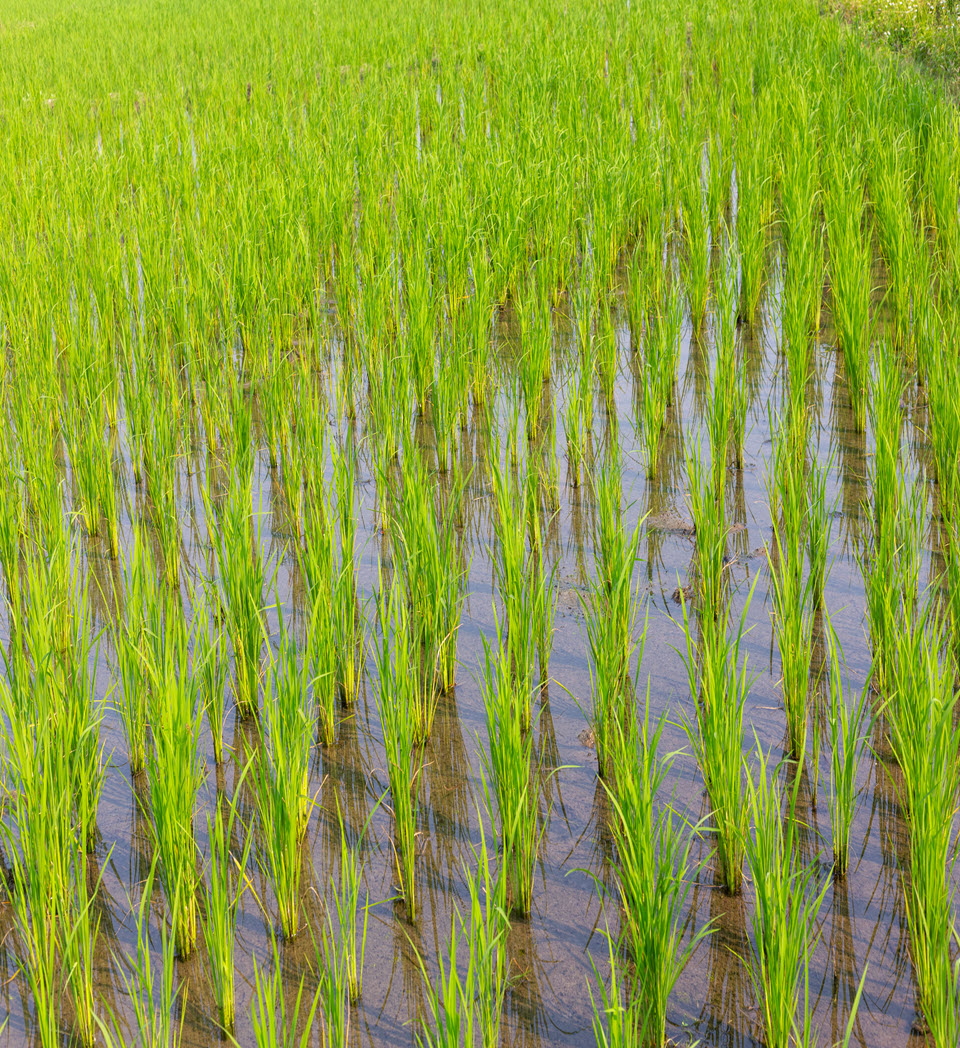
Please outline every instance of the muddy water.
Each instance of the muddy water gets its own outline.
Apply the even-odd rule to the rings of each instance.
[[[492,504],[481,467],[473,475],[463,539],[469,569],[457,688],[442,700],[422,779],[420,880],[423,915],[410,925],[395,897],[388,811],[376,803],[388,785],[372,675],[354,710],[344,715],[335,747],[315,750],[311,782],[317,799],[304,850],[304,915],[318,929],[325,888],[338,863],[336,810],[343,810],[354,833],[371,820],[364,844],[365,878],[371,904],[362,1000],[352,1015],[351,1041],[361,1045],[412,1045],[426,1005],[423,990],[447,944],[452,908],[465,902],[464,872],[480,839],[480,748],[485,729],[478,679],[483,637],[494,629]],[[505,1045],[588,1045],[594,1043],[589,983],[608,968],[604,929],[617,930],[616,905],[601,906],[596,883],[614,886],[604,800],[581,707],[590,708],[590,680],[578,595],[593,567],[589,494],[566,483],[561,426],[557,425],[560,511],[544,518],[545,549],[556,569],[556,633],[550,671],[535,729],[537,752],[543,764],[547,822],[531,918],[513,923],[509,938],[510,985],[505,1006]],[[668,783],[693,822],[708,814],[703,785],[676,719],[694,710],[678,648],[684,646],[675,591],[692,577],[693,542],[684,492],[683,442],[706,441],[698,407],[709,388],[710,331],[696,341],[685,331],[677,389],[656,480],[647,481],[631,419],[638,377],[631,363],[631,335],[618,306],[620,365],[611,417],[598,392],[593,442],[598,469],[605,439],[618,439],[623,451],[625,523],[645,518],[635,578],[648,618],[640,681],[649,678],[651,714],[671,713],[662,746],[678,752]],[[840,1039],[861,977],[865,987],[852,1042],[864,1046],[920,1044],[900,885],[906,842],[891,763],[879,730],[862,769],[849,878],[827,885],[809,980],[821,1044]],[[726,472],[734,621],[754,586],[744,649],[755,677],[748,700],[745,748],[755,732],[763,749],[782,756],[785,722],[778,691],[779,662],[771,622],[765,547],[772,525],[765,487],[765,464],[785,379],[770,313],[739,335],[753,390],[743,469]],[[715,886],[711,862],[705,860],[689,896],[689,931],[711,922],[716,931],[699,946],[677,986],[668,1015],[668,1035],[676,1042],[723,1046],[760,1044],[756,1005],[746,967],[751,891],[733,900]],[[825,603],[843,646],[854,691],[863,687],[871,656],[865,636],[863,590],[856,559],[869,441],[852,429],[841,363],[826,334],[817,348],[811,432],[815,453],[836,460],[828,494],[837,501]],[[135,953],[134,910],[151,861],[148,831],[126,764],[120,727],[108,713],[103,741],[112,758],[100,810],[101,842],[92,863],[102,873],[100,991],[113,1009],[129,1021],[130,1009],[116,955]],[[286,615],[297,622],[302,593],[264,454],[258,464],[256,483],[264,515],[260,542]],[[375,485],[361,420],[353,430],[330,419],[341,439],[357,441],[358,576],[364,595],[372,595],[383,540],[376,517]],[[253,1044],[249,1015],[254,960],[269,965],[268,919],[250,892],[242,903],[237,950],[239,1044]],[[177,967],[183,986],[184,1043],[199,1047],[219,1040],[202,951]],[[16,970],[9,914],[2,909],[0,1008],[9,1016],[9,1044],[33,1042],[27,990]],[[825,783],[826,753],[818,777],[808,773],[801,786],[802,840],[808,856],[822,855],[820,877],[829,881],[830,812]],[[208,570],[199,486],[205,465],[193,455],[185,459],[180,478],[184,545],[194,569]],[[207,850],[205,814],[214,808],[218,785],[232,793],[239,771],[233,762],[216,771],[209,737],[204,740],[208,772],[195,825],[202,853]],[[281,947],[289,1007],[303,977],[312,988],[313,940],[309,931]],[[906,426],[908,468],[919,474],[925,453],[922,429]],[[558,317],[556,374],[575,357],[571,333]],[[461,452],[468,464],[483,461],[482,439],[476,427],[464,436]],[[98,670],[104,695],[112,687],[112,653],[103,646]],[[90,575],[107,581],[115,568],[90,548]],[[251,880],[269,915],[273,906],[265,879],[254,866]],[[239,752],[250,726],[234,719],[226,738]],[[164,910],[158,890],[152,910],[154,933]],[[565,391],[559,381],[551,391],[559,417]],[[509,343],[513,328],[505,316],[500,338]],[[249,797],[240,806],[245,819],[252,817]],[[915,392],[909,391],[908,417],[913,419]],[[697,847],[708,860],[709,837]]]

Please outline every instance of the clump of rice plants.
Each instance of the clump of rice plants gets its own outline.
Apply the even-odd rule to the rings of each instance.
[[[868,689],[864,688],[856,701],[850,702],[845,699],[850,688],[845,688],[841,673],[842,652],[832,627],[827,627],[829,705],[827,713],[828,734],[831,751],[831,771],[829,786],[832,813],[833,867],[836,880],[845,879],[849,862],[850,832],[859,789],[857,782],[860,764],[868,743],[872,721]]]
[[[941,656],[940,630],[928,607],[917,623],[897,635],[890,694],[886,710],[890,725],[890,742],[903,778],[898,791],[909,821],[909,877],[904,877],[904,899],[910,938],[910,950],[922,1012],[936,1044],[949,1044],[960,1034],[960,982],[953,958],[953,944],[957,939],[950,877],[956,855],[953,843],[953,819],[957,803],[957,776],[960,769],[953,731],[956,702],[955,686],[956,670],[949,647]]]
[[[284,983],[282,959],[277,939],[272,936],[270,960],[261,966],[254,958],[254,991],[249,1008],[256,1048],[307,1048],[313,1034],[314,1022],[320,1003],[321,987],[318,986],[312,997],[304,995],[305,976],[302,975],[291,1004]]]
[[[685,941],[685,906],[691,887],[691,849],[694,834],[675,813],[670,800],[658,808],[660,794],[674,757],[659,755],[661,738],[666,724],[665,712],[651,728],[648,709],[635,738],[628,742],[624,732],[616,752],[614,787],[606,786],[610,800],[623,944],[633,962],[635,975],[629,981],[629,997],[634,1000],[642,1044],[658,1047],[666,1042],[666,1009],[671,992],[697,946],[711,930],[708,924]]]
[[[207,816],[208,837],[210,845],[210,870],[206,893],[206,910],[205,935],[212,985],[221,1027],[228,1031],[233,1029],[236,1017],[235,964],[235,947],[238,911],[246,885],[246,870],[253,838],[249,830],[245,833],[242,847],[238,855],[233,846],[234,829],[237,822],[237,808],[235,799],[226,806],[219,804],[213,817]]]
[[[411,651],[408,643],[404,643],[406,624],[405,598],[402,590],[396,584],[388,593],[382,588],[379,595],[379,622],[381,638],[373,647],[378,677],[378,707],[384,738],[393,822],[393,848],[398,888],[405,903],[408,919],[414,922],[419,911],[416,872],[418,848],[417,839],[420,778],[424,762],[423,749],[416,744],[416,724],[423,725],[422,711],[418,712],[419,666],[411,662]]]
[[[726,517],[723,486],[717,488],[703,466],[699,450],[694,448],[687,453],[688,502],[695,529],[696,570],[695,587],[697,608],[702,620],[709,618],[715,621],[722,616],[727,594],[726,575]]]
[[[796,849],[795,790],[790,799],[790,810],[785,816],[783,791],[779,783],[779,768],[773,768],[758,746],[755,770],[748,777],[744,803],[755,832],[744,834],[743,843],[755,894],[755,903],[752,915],[753,939],[748,964],[758,1004],[766,1043],[777,1048],[791,1048],[798,1028],[799,983],[806,970],[816,937],[816,918],[829,883],[817,886],[817,863],[801,864]]]
[[[198,933],[201,878],[193,822],[198,793],[204,775],[199,749],[200,715],[197,681],[190,674],[185,628],[177,610],[170,609],[164,624],[164,642],[161,657],[148,660],[149,706],[153,745],[147,753],[147,776],[154,843],[158,857],[157,874],[167,900],[177,954],[184,959],[195,949]]]
[[[508,652],[501,644],[495,653],[485,640],[483,689],[486,712],[487,744],[483,757],[484,771],[484,792],[498,828],[506,888],[506,905],[510,913],[526,916],[531,912],[536,862],[544,830],[540,814],[540,774],[534,764],[532,732],[524,730],[520,714],[525,699],[520,692],[522,684],[513,673]]]
[[[681,721],[704,779],[712,808],[711,825],[717,841],[716,858],[720,882],[731,895],[740,894],[743,878],[744,841],[749,823],[744,780],[745,773],[742,749],[744,708],[752,677],[740,655],[742,641],[746,631],[745,618],[750,601],[748,597],[733,639],[728,636],[724,625],[709,618],[700,620],[698,636],[694,636],[685,601],[683,606],[686,647],[683,657],[687,672],[690,691],[696,706],[695,722],[681,713]]]
[[[247,717],[255,715],[259,706],[260,664],[265,635],[263,600],[265,581],[260,551],[258,529],[254,527],[254,518],[251,488],[239,481],[231,489],[225,504],[219,507],[205,494],[208,518],[215,524],[210,533],[216,562],[219,586],[222,592],[220,599],[232,648],[235,678],[234,683],[236,703],[241,715]]]
[[[278,652],[270,668],[264,693],[262,717],[263,735],[257,750],[250,754],[262,853],[259,860],[275,896],[279,931],[284,938],[294,939],[300,930],[303,861],[301,846],[313,803],[309,790],[309,771],[315,713],[312,694],[307,685],[307,671],[292,641],[284,635]]]
[[[500,1042],[502,1010],[507,987],[505,939],[509,927],[503,907],[502,880],[493,876],[485,839],[482,835],[480,846],[473,850],[478,866],[476,875],[466,862],[464,871],[470,904],[465,914],[455,907],[445,959],[439,956],[439,984],[434,987],[421,956],[420,961],[427,988],[427,1004],[432,1022],[419,1035],[423,1048],[438,1048],[455,1044],[479,1045],[483,1048],[495,1048]]]

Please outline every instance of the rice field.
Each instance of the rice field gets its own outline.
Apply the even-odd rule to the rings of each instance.
[[[40,1046],[589,1046],[956,1046],[960,1040],[957,694],[960,622],[960,118],[935,88],[803,0],[532,0],[359,5],[326,0],[0,2],[0,334],[0,642],[0,1044]]]

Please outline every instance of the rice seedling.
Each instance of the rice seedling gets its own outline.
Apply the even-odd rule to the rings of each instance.
[[[100,884],[99,877],[92,893],[88,881],[86,850],[78,846],[71,854],[71,881],[68,889],[69,898],[63,935],[63,962],[74,1012],[74,1028],[81,1045],[90,1046],[95,1043],[98,1030],[97,1000],[94,985],[94,959],[100,931],[100,916],[94,909],[95,897]]]
[[[312,599],[308,618],[306,645],[304,656],[309,668],[309,677],[317,712],[318,742],[323,746],[332,746],[336,740],[338,702],[337,697],[337,651],[333,594],[329,591],[320,590]]]
[[[533,733],[524,730],[520,712],[524,703],[521,685],[513,673],[508,653],[501,644],[495,653],[485,639],[483,690],[486,713],[487,745],[483,753],[483,788],[491,814],[498,828],[506,888],[506,904],[509,912],[524,916],[531,912],[535,867],[544,830],[539,811],[540,777],[533,761]]]
[[[117,660],[118,686],[115,692],[115,708],[119,716],[126,740],[131,775],[138,775],[146,768],[148,707],[145,696],[148,686],[148,673],[145,660],[153,614],[162,604],[150,547],[141,529],[137,528],[134,533],[134,541],[129,556],[124,558],[122,580],[124,615],[111,632]]]
[[[233,1029],[236,1015],[235,966],[235,947],[238,912],[246,881],[246,870],[253,838],[249,831],[245,833],[243,845],[238,856],[233,847],[234,826],[237,820],[237,808],[235,799],[228,804],[228,813],[224,813],[224,804],[219,805],[214,816],[207,815],[207,827],[210,846],[210,872],[205,894],[206,902],[205,935],[211,982],[221,1027],[228,1031]],[[241,785],[249,769],[248,763],[241,778]]]
[[[314,942],[319,971],[318,990],[322,1020],[322,1035],[328,1044],[349,1044],[351,1007],[349,967],[351,962],[348,953],[337,940],[332,920],[328,914],[324,922],[319,943]]]
[[[726,598],[726,533],[724,491],[715,487],[703,467],[699,449],[694,447],[686,453],[688,492],[688,503],[695,529],[697,607],[702,619],[711,618],[715,620],[721,618]]]
[[[201,706],[206,714],[213,746],[215,763],[219,766],[224,763],[224,728],[226,713],[226,693],[228,669],[222,634],[211,626],[206,610],[202,608],[195,614],[192,625],[193,645],[193,671],[197,679]]]
[[[509,926],[503,908],[502,891],[503,879],[493,879],[485,838],[481,827],[481,844],[473,852],[478,864],[477,877],[465,862],[464,873],[470,900],[469,910],[465,914],[454,908],[445,962],[442,955],[438,957],[438,983],[435,987],[422,958],[418,958],[427,988],[427,1004],[432,1023],[418,1032],[418,1043],[426,1048],[479,1044],[483,1048],[495,1048],[500,1042],[501,1018],[507,984],[505,954],[505,937]],[[458,958],[466,953],[465,963]]]
[[[693,152],[695,160],[688,161],[688,169],[685,173],[686,184],[681,187],[684,243],[681,265],[694,333],[701,330],[706,314],[709,295],[710,233],[707,209],[700,183],[699,150]]]
[[[960,402],[955,394],[960,377],[956,360],[952,355],[939,353],[931,354],[928,371],[929,416],[937,421],[928,428],[938,488],[938,499],[940,510],[945,520],[952,522],[957,519],[958,501],[960,494]]]
[[[597,510],[595,541],[597,573],[580,599],[590,655],[592,708],[590,722],[597,755],[598,776],[607,777],[620,733],[625,731],[631,739],[635,723],[635,695],[630,679],[631,662],[636,652],[637,664],[642,654],[647,625],[635,637],[637,593],[633,573],[638,557],[641,522],[630,533],[622,526],[620,465],[614,460],[595,482]]]
[[[6,853],[11,859],[8,889],[17,947],[16,964],[28,988],[33,1004],[33,1024],[43,1048],[52,1048],[59,1043],[59,978],[63,933],[58,918],[67,916],[63,888],[70,883],[66,867],[74,844],[70,830],[71,812],[70,798],[54,781],[54,775],[43,776],[34,753],[33,733],[16,731],[12,738],[9,729],[5,741],[9,752],[22,759],[17,768],[18,786],[12,820],[18,836],[6,820],[0,822]],[[6,707],[11,696],[3,690],[3,700]]]
[[[827,478],[832,468],[832,458],[825,463],[812,462],[806,480],[807,497],[806,520],[806,547],[812,604],[815,610],[823,606],[825,585],[829,570],[828,560],[831,542],[833,521],[836,514],[837,499],[830,503],[827,496]]]
[[[712,931],[707,924],[685,941],[684,910],[692,883],[690,877],[693,834],[673,811],[672,800],[658,809],[658,798],[675,755],[660,756],[660,743],[666,724],[665,712],[650,729],[649,692],[646,710],[639,731],[629,743],[622,731],[616,753],[614,787],[604,784],[610,798],[623,943],[633,961],[635,975],[631,981],[630,997],[635,1000],[633,1021],[639,1022],[640,1043],[658,1047],[666,1042],[666,1011],[670,994],[700,941]]]
[[[368,892],[361,906],[361,892],[363,876],[363,863],[360,849],[375,809],[372,809],[355,842],[348,841],[345,822],[339,811],[339,878],[331,877],[330,887],[337,919],[336,928],[331,927],[331,940],[341,954],[349,1001],[354,1004],[361,996],[365,952],[370,904]]]
[[[839,347],[843,354],[848,392],[856,426],[862,431],[866,427],[867,395],[869,386],[871,325],[870,298],[872,287],[870,271],[871,260],[869,250],[862,233],[863,199],[859,172],[852,167],[842,167],[837,171],[835,184],[825,201],[831,269],[833,309]]]
[[[643,388],[639,403],[639,417],[635,419],[635,426],[644,444],[647,476],[653,479],[656,475],[661,440],[666,421],[666,409],[672,401],[682,317],[682,300],[674,287],[670,293],[662,313],[658,313],[649,324],[644,342],[644,359]]]
[[[599,999],[594,997],[593,990],[589,989],[593,1011],[593,1027],[595,1040],[598,1048],[638,1048],[651,1043],[662,1044],[648,1040],[643,1017],[645,1002],[643,998],[631,995],[630,976],[614,945],[614,938],[607,930],[604,934],[608,944],[610,969],[609,986],[605,983],[591,958]]]
[[[904,879],[904,901],[910,935],[910,950],[922,1013],[936,1044],[947,1043],[957,1035],[960,1022],[960,982],[953,958],[953,945],[957,937],[953,914],[953,892],[950,879],[956,852],[952,845],[954,814],[956,810],[958,759],[953,736],[956,667],[949,653],[939,658],[940,638],[928,607],[914,626],[897,634],[890,699],[885,709],[890,722],[890,742],[902,774],[899,795],[910,822],[910,876]]]
[[[744,835],[743,844],[754,887],[755,903],[751,919],[753,938],[748,964],[759,1008],[766,1044],[788,1048],[795,1043],[800,978],[805,973],[816,934],[816,918],[829,883],[818,886],[816,881],[817,863],[801,866],[795,845],[796,823],[795,819],[796,785],[789,799],[790,813],[784,817],[784,796],[778,779],[779,769],[770,767],[770,758],[764,755],[758,744],[755,771],[748,776],[744,802],[755,831]]]
[[[568,386],[563,417],[563,421],[566,444],[566,453],[568,470],[571,483],[575,489],[580,487],[584,472],[585,444],[579,397]]]
[[[417,452],[409,446],[401,462],[402,490],[394,495],[392,530],[396,548],[401,559],[409,607],[409,625],[414,643],[423,650],[423,670],[422,699],[424,740],[429,735],[436,703],[435,691],[438,686],[445,691],[452,687],[455,680],[457,639],[463,598],[463,577],[452,514],[447,513],[438,521],[425,466]]]
[[[300,928],[303,863],[301,846],[313,803],[309,790],[309,769],[314,725],[316,717],[312,695],[307,685],[307,669],[289,638],[282,632],[279,650],[270,668],[264,693],[262,714],[263,736],[258,749],[249,753],[263,854],[260,863],[274,893],[280,934],[286,939],[295,938]]]
[[[763,287],[768,229],[772,207],[771,197],[773,185],[771,127],[773,123],[769,95],[765,94],[749,100],[736,144],[737,210],[736,236],[741,268],[741,301],[743,314],[752,322],[755,318]]]
[[[199,748],[200,719],[197,681],[190,673],[184,625],[172,610],[164,622],[165,648],[162,658],[150,658],[146,665],[149,694],[149,714],[153,745],[148,751],[146,765],[154,845],[157,853],[157,875],[167,900],[177,954],[181,958],[189,957],[195,947],[198,933],[200,874],[193,822],[198,793],[203,777]]]
[[[221,595],[221,602],[233,655],[235,700],[241,716],[250,717],[256,714],[259,704],[260,663],[265,634],[263,607],[263,594],[266,582],[260,554],[258,529],[254,527],[251,488],[239,482],[231,490],[225,505],[216,510],[208,493],[204,490],[204,502],[208,518],[217,525],[210,531]]]
[[[305,1048],[310,1043],[319,1006],[322,987],[318,987],[312,997],[304,996],[305,975],[301,977],[291,1006],[284,986],[282,957],[276,938],[271,938],[270,973],[254,959],[254,992],[251,999],[250,1014],[256,1048]]]
[[[742,887],[745,838],[749,824],[742,749],[744,706],[753,679],[740,655],[742,641],[746,631],[746,616],[753,590],[751,589],[732,641],[722,625],[709,618],[699,620],[699,639],[694,639],[685,601],[683,607],[686,648],[682,655],[687,672],[689,688],[696,705],[696,723],[681,712],[681,722],[705,782],[712,809],[712,828],[717,840],[716,857],[720,881],[730,895],[738,895]]]
[[[845,688],[841,673],[842,653],[839,642],[829,622],[827,626],[829,704],[827,720],[831,753],[831,771],[829,786],[833,824],[833,866],[835,879],[844,880],[848,869],[850,836],[856,802],[859,792],[857,781],[861,761],[869,740],[872,721],[868,689],[864,688],[856,702],[847,702],[846,697],[849,687]]]
[[[774,530],[774,547],[768,555],[772,565],[771,576],[774,627],[781,661],[781,689],[786,716],[789,753],[802,764],[807,750],[809,680],[813,655],[812,621],[813,603],[811,580],[803,577],[802,551],[797,543],[786,549],[779,532]]]
[[[878,533],[892,526],[897,507],[897,491],[900,462],[900,446],[903,417],[902,399],[904,390],[904,383],[899,364],[887,347],[880,346],[875,356],[875,365],[871,385],[869,409],[875,444],[875,451],[871,474],[871,487]]]
[[[378,608],[381,638],[374,650],[379,685],[378,706],[384,740],[393,822],[393,849],[399,890],[405,902],[408,919],[413,923],[419,911],[416,879],[419,778],[423,767],[423,750],[416,745],[415,724],[423,722],[415,710],[419,685],[416,679],[418,668],[410,662],[409,644],[404,642],[406,623],[403,594],[395,585],[388,595],[381,588]]]
[[[534,660],[539,631],[545,641],[549,614],[542,583],[542,573],[535,570],[539,554],[535,547],[528,552],[526,523],[533,492],[533,477],[528,473],[521,482],[505,476],[498,465],[494,464],[491,469],[495,504],[494,526],[496,535],[495,567],[505,629],[502,637],[517,684],[518,710],[522,731],[529,730],[532,718],[531,704],[534,676]],[[539,621],[535,621],[538,607],[541,613]]]
[[[509,929],[506,899],[507,881],[500,867],[494,875],[493,862],[481,822],[479,847],[471,845],[471,854],[476,865],[476,873],[464,863],[464,874],[470,905],[464,921],[470,946],[471,970],[474,980],[472,997],[475,1017],[474,1024],[478,1031],[481,1048],[496,1048],[500,1043],[503,1005],[508,985],[506,939]]]
[[[154,880],[158,873],[158,865],[155,861],[144,884],[139,908],[135,910],[137,943],[135,958],[121,957],[120,977],[132,1007],[134,1024],[139,1042],[149,1048],[179,1048],[183,1038],[185,990],[176,982],[174,937],[164,923],[160,923],[161,967],[158,980],[155,974],[150,942],[149,908],[152,897]],[[97,1018],[100,1034],[109,1048],[116,1048],[129,1042],[116,1015],[107,1016],[110,1022]],[[175,1021],[179,1010],[180,1022]]]

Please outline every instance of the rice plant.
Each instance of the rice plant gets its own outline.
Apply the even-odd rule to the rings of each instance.
[[[890,699],[886,710],[891,726],[890,743],[901,771],[900,798],[909,820],[909,878],[904,880],[904,899],[910,938],[910,949],[922,1012],[936,1044],[947,1043],[957,1035],[960,1021],[960,983],[953,958],[953,945],[957,937],[953,908],[953,891],[950,879],[956,852],[952,845],[954,813],[956,809],[958,760],[953,734],[955,704],[955,668],[949,648],[941,659],[937,622],[930,623],[928,611],[917,624],[897,635]]]
[[[404,597],[400,589],[396,585],[387,596],[382,589],[379,597],[380,641],[373,647],[378,676],[378,707],[384,739],[393,823],[393,849],[398,887],[406,906],[408,920],[415,921],[419,911],[416,874],[418,847],[417,837],[420,779],[424,760],[422,748],[416,745],[416,724],[422,724],[422,716],[417,711],[419,680],[419,666],[410,663],[410,648],[402,640],[406,622]],[[401,632],[401,639],[397,639],[396,628]]]
[[[597,991],[597,998],[589,989],[593,1010],[593,1030],[597,1048],[640,1048],[650,1043],[662,1044],[649,1040],[644,1022],[644,1014],[646,1003],[642,997],[634,996],[631,992],[631,976],[615,946],[615,938],[608,932],[604,932],[608,944],[610,970],[609,985],[605,983],[592,960]]]
[[[743,843],[755,894],[755,904],[751,919],[753,938],[748,964],[758,1004],[766,1044],[791,1048],[798,1027],[799,983],[807,967],[817,933],[816,918],[829,883],[817,885],[817,863],[802,865],[796,850],[795,791],[788,799],[790,810],[785,817],[783,792],[779,782],[779,769],[772,766],[758,745],[755,770],[748,776],[744,803],[755,832],[744,834]]]
[[[827,719],[831,756],[831,771],[829,786],[833,824],[833,867],[835,876],[839,881],[845,878],[849,864],[850,834],[859,788],[857,783],[860,764],[868,743],[872,721],[868,689],[864,688],[856,701],[848,701],[849,687],[845,688],[841,674],[842,652],[832,627],[827,626],[829,703]]]
[[[803,576],[803,554],[798,544],[786,549],[779,532],[774,530],[774,549],[770,551],[774,626],[781,663],[781,689],[786,716],[789,753],[799,761],[804,761],[807,747],[809,683],[813,653],[812,620],[813,614],[813,594],[810,576]]]
[[[238,854],[233,846],[234,830],[237,820],[237,807],[234,799],[225,813],[223,804],[218,805],[215,816],[207,815],[207,827],[210,846],[210,870],[206,893],[206,909],[205,935],[210,974],[221,1027],[228,1031],[233,1029],[236,1016],[235,951],[238,911],[246,885],[247,867],[253,838],[249,830],[245,831],[243,844]]]
[[[204,493],[208,518],[216,524],[210,534],[216,562],[222,607],[233,654],[235,699],[242,716],[253,716],[258,710],[262,651],[265,637],[263,594],[266,584],[258,542],[258,531],[255,527],[251,489],[238,481],[223,506],[216,510],[209,495]]]
[[[155,972],[151,949],[149,910],[157,868],[156,862],[151,868],[143,887],[140,905],[136,912],[136,958],[122,957],[123,964],[119,966],[122,983],[132,1007],[134,1024],[139,1043],[152,1048],[179,1048],[183,1040],[185,989],[176,981],[174,937],[164,923],[160,924],[161,964],[159,979]],[[98,1021],[100,1033],[109,1048],[115,1048],[128,1043],[128,1038],[117,1017],[113,1015]]]
[[[309,771],[315,713],[311,692],[307,685],[307,671],[291,640],[284,636],[269,672],[263,698],[263,735],[258,749],[250,754],[262,853],[258,858],[274,893],[279,932],[286,939],[295,938],[300,929],[301,907],[301,887],[304,865],[301,846],[313,804],[309,789]]]
[[[348,841],[346,827],[341,814],[339,818],[339,878],[332,877],[330,886],[337,918],[336,927],[331,926],[331,940],[341,954],[349,1001],[354,1004],[361,996],[370,903],[368,892],[362,905],[361,894],[363,875],[361,844],[366,834],[373,812],[372,810],[356,841]]]
[[[193,822],[203,771],[199,750],[200,716],[197,679],[191,677],[186,644],[185,628],[177,612],[170,611],[165,624],[165,643],[162,658],[151,658],[147,664],[147,677],[150,690],[149,705],[153,744],[147,755],[147,776],[153,837],[158,859],[157,875],[166,897],[177,955],[182,958],[189,957],[196,945],[199,921],[199,893],[201,878]]]
[[[483,689],[486,714],[487,744],[483,754],[483,786],[489,807],[498,828],[506,888],[506,902],[509,912],[524,916],[529,915],[532,905],[535,869],[544,828],[541,822],[539,790],[540,780],[539,770],[534,766],[533,733],[524,730],[520,713],[524,700],[519,690],[523,686],[513,674],[508,653],[501,647],[495,652],[485,640]]]
[[[742,641],[746,631],[746,615],[750,601],[748,597],[733,639],[728,636],[724,626],[708,618],[699,622],[699,636],[695,638],[684,601],[683,607],[686,647],[683,655],[690,691],[696,706],[696,722],[681,713],[681,722],[706,785],[712,808],[711,826],[717,840],[716,857],[720,882],[731,895],[737,895],[742,889],[745,836],[749,826],[743,754],[743,721],[746,698],[753,679],[740,655]]]
[[[870,309],[870,297],[872,289],[870,252],[862,234],[863,198],[859,172],[851,165],[840,169],[832,192],[826,198],[827,227],[831,265],[833,309],[839,347],[843,354],[848,393],[856,427],[863,431],[866,425],[870,367],[870,347],[872,328]]]
[[[703,466],[699,451],[695,448],[687,453],[688,502],[695,529],[696,568],[695,589],[700,618],[717,620],[721,617],[726,600],[726,545],[727,531],[723,487],[717,488]]]
[[[469,910],[465,914],[455,907],[446,948],[446,960],[442,954],[438,957],[439,973],[436,987],[427,971],[422,958],[419,959],[427,987],[427,1002],[431,1023],[418,1033],[418,1043],[427,1048],[463,1044],[494,1048],[500,1043],[501,1019],[507,984],[505,938],[508,928],[501,895],[502,879],[494,879],[484,837],[481,829],[481,844],[473,852],[478,864],[477,875],[465,863],[464,871],[470,902]]]
[[[672,799],[663,804],[658,799],[673,762],[673,755],[660,756],[660,743],[666,724],[665,712],[650,729],[649,695],[647,709],[636,738],[628,742],[621,733],[621,745],[617,747],[615,787],[607,786],[611,807],[612,830],[616,848],[616,865],[623,944],[633,962],[635,975],[630,981],[630,997],[635,1001],[633,1021],[639,1022],[640,1043],[659,1047],[666,1042],[666,1012],[670,994],[700,941],[712,930],[708,924],[687,938],[684,913],[691,886],[691,848],[695,836],[682,817],[673,812]]]
[[[305,976],[301,976],[295,995],[290,1003],[284,986],[282,957],[276,938],[271,938],[271,957],[263,966],[254,959],[254,990],[250,1006],[250,1015],[256,1048],[305,1048],[309,1044],[320,1003],[321,987],[317,988],[312,997],[304,995]]]
[[[95,908],[96,895],[100,885],[99,878],[91,890],[88,881],[86,850],[76,846],[71,856],[71,878],[62,947],[63,962],[74,1012],[74,1028],[81,1045],[91,1046],[95,1043],[98,1030],[97,996],[94,988],[95,956],[100,930],[100,917]]]

